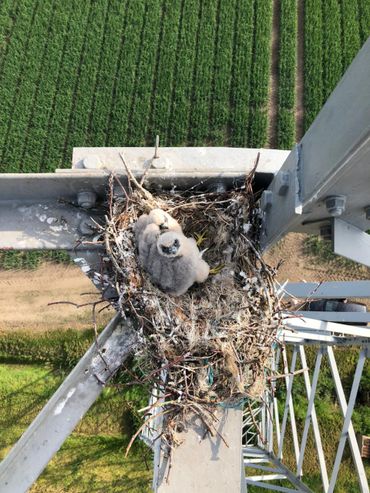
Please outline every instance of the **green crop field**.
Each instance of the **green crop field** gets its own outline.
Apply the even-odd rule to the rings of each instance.
[[[268,119],[267,113],[272,9],[271,0],[233,0],[229,2],[190,0],[98,0],[37,1],[27,0],[23,2],[3,1],[0,5],[0,156],[1,171],[51,171],[58,167],[69,166],[73,146],[152,145],[156,134],[160,134],[162,144],[183,145],[209,145],[262,146],[266,144]]]
[[[297,33],[297,0],[280,0],[278,12],[278,74],[270,74],[273,0],[67,0],[63,2],[55,0],[3,0],[0,4],[0,169],[4,172],[52,171],[57,167],[69,167],[73,146],[152,145],[156,134],[160,134],[162,145],[222,145],[260,147],[267,145],[269,124],[269,86],[277,83],[277,146],[289,149],[295,142],[295,96],[298,35],[304,37],[304,95],[305,127],[308,127],[370,32],[370,0],[305,0],[304,5],[304,33]]]

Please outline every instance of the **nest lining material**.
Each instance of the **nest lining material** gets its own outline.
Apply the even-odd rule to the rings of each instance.
[[[261,398],[264,387],[264,375],[269,368],[272,348],[280,322],[279,302],[274,290],[273,278],[275,271],[266,265],[258,251],[259,216],[256,210],[252,188],[253,173],[247,178],[244,187],[220,193],[199,193],[193,189],[186,192],[164,193],[154,197],[138,183],[128,169],[130,193],[121,198],[115,198],[111,195],[109,215],[105,228],[105,244],[114,266],[115,284],[119,294],[118,307],[123,316],[134,318],[141,341],[135,356],[144,383],[160,389],[164,399],[154,405],[161,406],[160,412],[164,415],[162,437],[169,446],[176,444],[177,433],[185,428],[190,414],[199,416],[210,433],[214,434],[215,409],[218,404],[233,406],[245,399]],[[138,263],[134,226],[141,214],[150,212],[153,208],[160,208],[167,212],[181,224],[185,235],[197,238],[201,249],[206,249],[203,258],[210,265],[211,274],[205,283],[192,286],[187,293],[178,297],[168,295],[153,285]],[[147,409],[147,420],[151,419],[150,409]]]

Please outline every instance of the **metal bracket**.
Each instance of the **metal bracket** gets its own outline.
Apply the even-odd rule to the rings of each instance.
[[[333,221],[333,252],[349,259],[367,266],[370,267],[370,235],[364,232],[360,229],[340,219],[336,218]]]

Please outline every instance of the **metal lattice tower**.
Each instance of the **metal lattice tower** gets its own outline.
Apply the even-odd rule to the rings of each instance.
[[[307,492],[311,490],[304,484],[304,459],[309,431],[312,426],[324,493],[333,493],[347,440],[350,446],[362,493],[370,492],[351,420],[365,360],[369,355],[370,338],[369,329],[355,324],[370,322],[369,313],[308,312],[288,313],[279,337],[286,349],[276,346],[273,365],[282,373],[286,388],[283,417],[279,416],[274,380],[270,391],[266,392],[262,405],[256,404],[245,413],[242,449],[239,440],[234,449],[243,453],[243,467],[239,464],[239,472],[253,468],[258,472],[238,480],[242,491],[251,484],[266,490],[289,492]],[[291,151],[261,150],[259,183],[265,189],[261,201],[264,217],[263,245],[266,249],[289,231],[323,232],[333,238],[333,252],[370,266],[370,236],[364,232],[369,228],[370,204],[368,193],[370,181],[370,101],[368,85],[370,78],[370,38],[357,56],[301,142]],[[225,187],[242,178],[252,165],[259,149],[195,148],[163,148],[154,162],[152,150],[143,148],[93,148],[74,150],[72,170],[57,170],[56,174],[4,175],[0,176],[0,248],[29,249],[65,249],[108,299],[112,295],[104,249],[90,241],[94,234],[93,220],[100,222],[104,213],[100,205],[105,198],[109,174],[104,167],[115,172],[125,184],[126,178],[118,154],[123,152],[132,165],[132,171],[139,177],[149,165],[148,182],[155,190],[170,186],[187,187],[204,180],[211,187]],[[135,346],[136,335],[129,322],[116,315],[100,335],[98,343],[104,354],[104,363],[94,343],[0,465],[0,493],[24,493],[33,483],[99,395],[103,388]],[[322,358],[327,358],[343,417],[343,423],[333,468],[329,471],[325,459],[315,407]],[[370,298],[370,281],[352,283],[290,284],[279,288],[282,295],[305,299]],[[335,357],[335,346],[358,346],[359,354],[350,394],[346,400]],[[294,383],[303,378],[307,399],[306,416],[302,436],[298,432],[294,410]],[[288,468],[284,461],[284,445],[289,428],[291,432],[295,461],[294,467]],[[312,376],[308,373],[305,348],[309,345],[316,348],[316,361]],[[203,464],[199,460],[193,472],[202,472]],[[292,486],[281,486],[275,482],[287,479]],[[217,462],[213,470],[215,475],[221,474]],[[298,361],[304,372],[296,373]],[[227,474],[227,464],[221,473]]]

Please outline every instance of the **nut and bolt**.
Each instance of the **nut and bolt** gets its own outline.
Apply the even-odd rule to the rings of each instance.
[[[342,215],[345,210],[346,202],[346,196],[340,195],[334,195],[326,198],[325,201],[326,208],[329,214],[334,217],[338,217]]]
[[[92,219],[90,218],[83,218],[79,224],[78,229],[81,234],[85,236],[89,236],[94,234],[96,231],[96,225]]]
[[[89,209],[95,206],[97,197],[95,192],[87,191],[82,191],[78,193],[77,198],[78,205],[83,208],[88,209]]]
[[[288,171],[282,171],[277,174],[278,183],[278,195],[283,196],[287,194],[290,184],[290,172]]]
[[[273,199],[273,195],[272,191],[266,190],[262,193],[260,204],[261,208],[264,212],[269,212],[272,207]]]
[[[88,169],[99,169],[102,167],[102,163],[100,158],[98,156],[94,155],[89,155],[91,156],[86,156],[86,157],[82,159],[82,164],[83,168]]]

